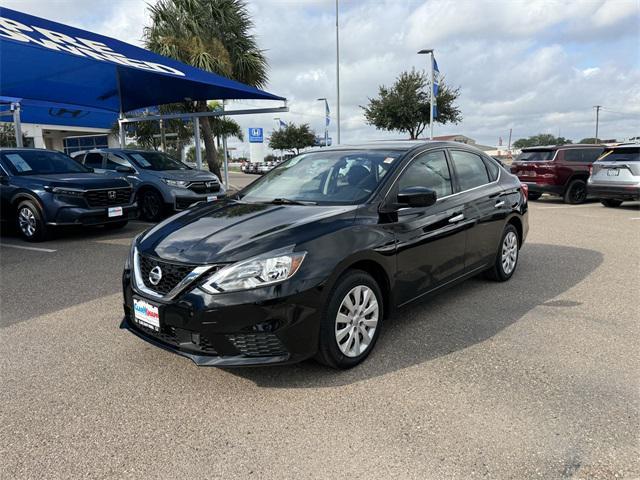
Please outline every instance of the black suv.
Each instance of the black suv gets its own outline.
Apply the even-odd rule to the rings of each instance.
[[[0,149],[0,178],[1,220],[15,220],[18,231],[23,238],[29,241],[38,241],[46,239],[49,227],[61,225],[103,225],[113,228],[123,227],[129,219],[134,218],[136,214],[136,205],[132,200],[132,185],[123,178],[107,177],[97,174],[60,152],[41,149],[20,149]]]

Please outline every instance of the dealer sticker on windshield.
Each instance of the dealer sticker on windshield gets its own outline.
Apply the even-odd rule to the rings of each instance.
[[[160,325],[158,307],[145,301],[134,298],[134,316],[136,322],[145,327],[150,328],[156,331],[159,331]]]

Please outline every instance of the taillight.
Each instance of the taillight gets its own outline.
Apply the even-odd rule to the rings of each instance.
[[[525,202],[528,202],[529,187],[528,186],[526,183],[521,183],[521,190],[525,199]]]
[[[590,177],[593,173],[593,165],[589,165],[589,175]]]

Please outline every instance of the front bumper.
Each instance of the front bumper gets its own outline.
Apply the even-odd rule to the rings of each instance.
[[[167,303],[152,298],[133,290],[129,270],[123,274],[124,300],[124,318],[120,327],[128,330],[149,343],[188,358],[199,366],[244,366],[295,363],[311,357],[316,353],[317,348],[324,289],[322,285],[311,286],[302,282],[306,290],[301,290],[299,285],[295,292],[283,292],[283,284],[253,290],[212,296],[196,288]],[[160,330],[155,331],[135,321],[133,310],[133,296],[159,306]]]
[[[96,207],[92,208],[75,206],[67,206],[59,208],[51,221],[46,221],[47,225],[56,226],[73,226],[77,225],[86,226],[92,226],[135,219],[137,216],[137,203],[131,203],[133,204],[117,206],[122,208],[122,215],[111,217],[108,216],[108,211],[110,207]]]
[[[165,187],[165,191],[163,193],[165,203],[169,205],[173,210],[178,211],[184,210],[196,203],[217,200],[224,198],[226,193],[224,186],[221,183],[218,190],[201,193],[197,193],[188,188],[178,187]]]
[[[592,184],[588,184],[587,189],[588,194],[597,198],[602,199],[627,200],[628,201],[640,200],[640,186],[636,185],[612,185]]]

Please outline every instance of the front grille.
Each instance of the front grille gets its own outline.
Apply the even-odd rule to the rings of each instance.
[[[216,181],[206,181],[208,182],[200,181],[196,181],[198,182],[193,182],[189,184],[188,188],[194,192],[199,194],[212,193],[218,192],[220,189],[220,184]]]
[[[111,206],[126,205],[130,203],[132,188],[119,188],[117,189],[90,190],[85,193],[85,197],[87,202],[90,207],[106,207]]]
[[[233,344],[233,346],[243,354],[249,356],[276,356],[288,353],[285,348],[275,334],[267,333],[257,333],[255,334],[243,334],[227,335],[228,340]]]
[[[174,347],[190,351],[203,353],[209,355],[216,355],[217,353],[213,347],[209,338],[198,333],[172,326],[162,326],[160,332],[139,324],[136,321],[135,327],[146,335]]]
[[[188,264],[178,264],[166,262],[152,257],[140,255],[139,259],[140,273],[142,279],[146,287],[162,295],[166,295],[184,279],[196,266]],[[161,280],[157,285],[153,285],[149,280],[149,275],[152,269],[157,266],[160,267],[162,274]]]

